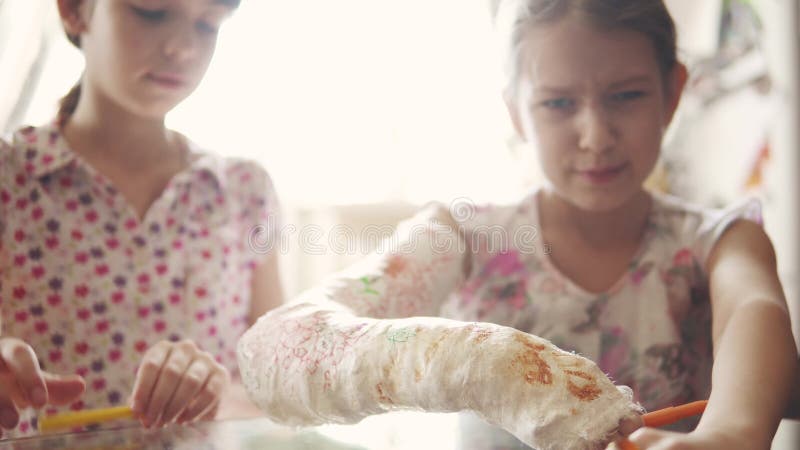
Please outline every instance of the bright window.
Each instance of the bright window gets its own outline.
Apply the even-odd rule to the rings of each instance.
[[[201,89],[170,116],[171,124],[221,152],[249,156],[261,161],[273,175],[284,201],[315,204],[377,202],[387,200],[425,201],[433,197],[445,198],[463,195],[490,196],[507,195],[518,186],[506,173],[513,166],[505,144],[509,131],[494,70],[497,65],[490,62],[490,27],[485,2],[457,0],[348,0],[333,2],[324,0],[277,2],[248,0],[226,26],[214,64]]]
[[[499,95],[498,66],[490,57],[492,44],[486,3],[479,1],[449,0],[346,0],[334,2],[322,0],[280,2],[245,0],[233,18],[223,27],[215,59],[204,82],[196,93],[168,116],[168,124],[219,153],[253,158],[261,162],[273,177],[285,205],[316,205],[394,201],[420,202],[466,196],[480,200],[508,198],[521,190],[519,171],[505,142],[512,133]],[[47,120],[53,113],[53,103],[78,79],[82,62],[79,53],[69,48],[56,20],[52,22],[57,43],[51,49],[40,86],[27,117],[29,123]]]

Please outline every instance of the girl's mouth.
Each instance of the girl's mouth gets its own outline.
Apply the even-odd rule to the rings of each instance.
[[[625,163],[615,165],[600,167],[577,171],[580,176],[592,184],[604,184],[612,181],[627,168],[628,164]]]
[[[149,73],[146,75],[146,79],[162,87],[169,89],[178,89],[184,86],[186,82],[184,78],[178,75],[167,73]]]

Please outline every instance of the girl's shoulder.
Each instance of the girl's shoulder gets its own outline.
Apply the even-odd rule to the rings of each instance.
[[[209,176],[215,180],[215,184],[219,190],[215,191],[224,198],[236,216],[246,221],[261,221],[268,217],[278,217],[280,208],[277,194],[271,178],[267,171],[261,164],[254,160],[240,157],[224,156],[187,140],[192,159],[191,171],[203,177]]]
[[[690,202],[675,196],[656,193],[651,193],[653,201],[650,223],[652,231],[663,240],[671,241],[683,247],[691,248],[696,256],[701,261],[705,261],[714,245],[725,231],[735,222],[739,220],[749,220],[762,225],[762,212],[761,203],[758,199],[751,197],[746,197],[725,206],[719,207],[705,206]]]
[[[469,197],[462,197],[454,198],[448,201],[431,201],[424,204],[420,207],[415,207],[413,215],[407,218],[402,223],[416,225],[422,223],[438,223],[445,226],[455,227],[466,234],[488,228],[495,228],[507,230],[517,224],[521,219],[527,220],[532,205],[530,193],[525,195],[505,202],[492,202],[476,200]]]
[[[13,149],[10,143],[11,141],[11,136],[4,135],[0,135],[0,163],[3,163],[0,166],[0,170],[4,173],[11,163],[13,153]]]
[[[0,136],[0,156],[6,161],[15,161],[18,153],[26,148],[36,149],[40,146],[43,140],[39,138],[45,131],[43,126],[38,127],[32,126],[27,126],[4,134]]]
[[[16,150],[34,148],[38,149],[51,147],[56,145],[61,135],[59,128],[54,122],[51,122],[38,125],[26,125],[18,128],[3,136],[3,141],[11,148]]]
[[[524,225],[535,225],[537,215],[535,198],[536,192],[532,191],[523,193],[516,197],[502,202],[482,202],[464,198],[456,199],[446,206],[454,220],[464,226],[466,230],[474,232],[493,228],[507,230],[512,230]]]
[[[667,226],[685,233],[698,233],[717,225],[726,219],[746,219],[761,223],[762,219],[761,201],[754,197],[745,197],[728,205],[714,207],[697,204],[669,194],[651,193],[653,200],[652,220],[658,225]]]
[[[10,177],[17,179],[23,174],[34,175],[48,167],[52,166],[58,162],[58,132],[52,124],[37,126],[25,126],[0,137],[0,184],[5,184]]]
[[[239,194],[252,191],[265,192],[274,190],[271,178],[266,169],[258,162],[252,159],[232,156],[224,156],[187,139],[192,161],[192,170],[207,172],[215,176],[220,183],[223,190],[228,194]]]

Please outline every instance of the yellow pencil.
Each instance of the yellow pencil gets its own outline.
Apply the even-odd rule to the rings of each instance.
[[[43,432],[58,429],[81,426],[119,419],[127,419],[133,417],[133,411],[127,405],[122,407],[116,407],[63,413],[47,416],[41,416],[38,421],[38,429]]]

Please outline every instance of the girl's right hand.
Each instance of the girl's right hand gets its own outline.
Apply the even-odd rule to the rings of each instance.
[[[83,393],[85,389],[85,383],[82,377],[76,375],[64,376],[49,373],[41,370],[36,356],[32,348],[25,342],[16,338],[6,337],[0,339],[0,437],[3,433],[2,429],[15,429],[19,420],[19,410],[31,406],[35,408],[40,408],[48,404],[55,405],[62,405],[70,403],[78,399]]]
[[[724,430],[702,430],[698,429],[689,433],[682,433],[650,428],[643,428],[638,430],[631,436],[630,440],[638,450],[701,450],[714,449],[737,450],[767,449],[771,447],[769,442],[759,442],[759,437],[751,433],[746,433]]]

